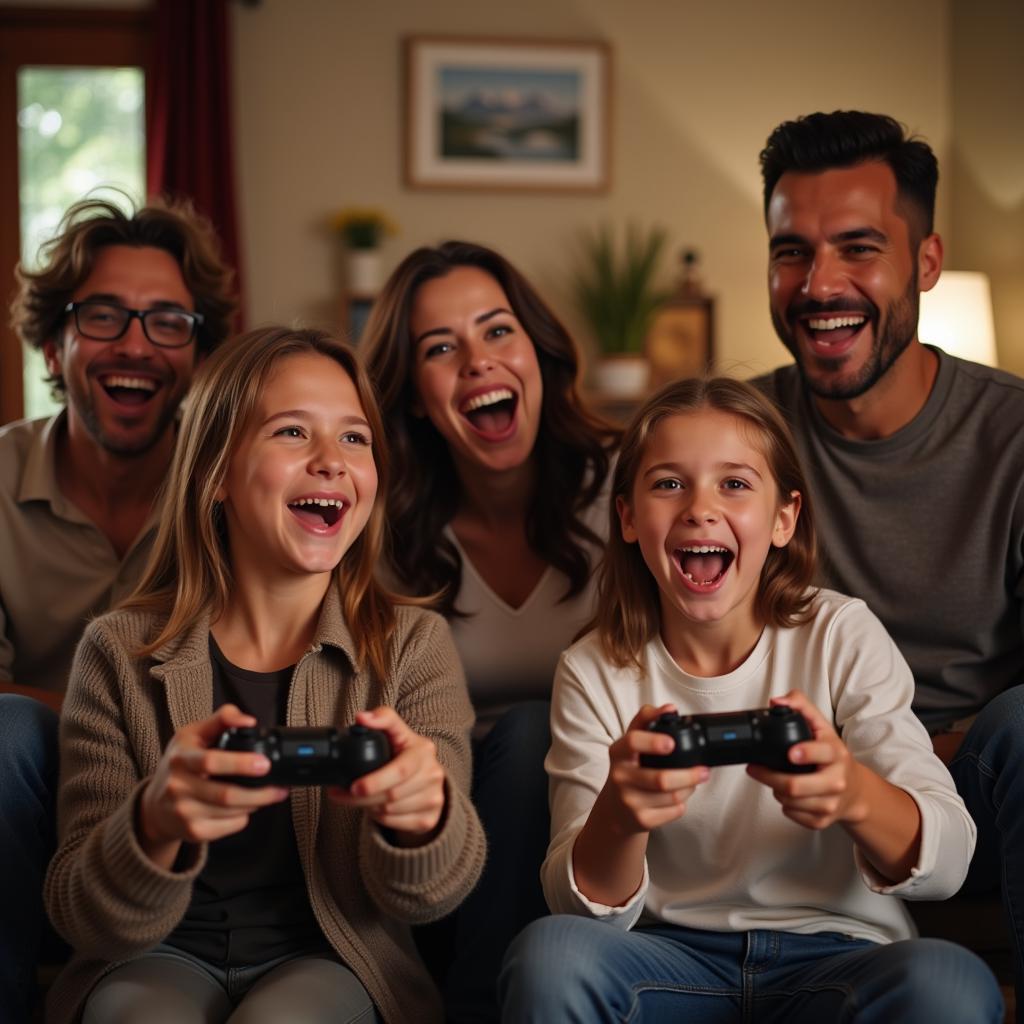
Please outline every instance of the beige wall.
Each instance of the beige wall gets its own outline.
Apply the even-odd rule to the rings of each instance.
[[[952,87],[953,143],[950,168],[952,179],[951,227],[947,265],[959,269],[982,270],[991,275],[993,307],[1000,366],[1024,376],[1024,54],[1024,5],[1018,0],[958,0],[953,4]]]
[[[720,363],[738,372],[768,368],[785,357],[767,317],[757,154],[775,123],[812,110],[852,107],[889,112],[929,139],[944,162],[951,140],[949,0],[863,0],[854,7],[803,0],[724,0],[716,5],[690,0],[525,0],[501,5],[473,0],[264,0],[257,8],[233,4],[238,150],[250,322],[298,319],[333,326],[336,319],[337,244],[319,226],[329,212],[346,205],[380,205],[401,224],[401,234],[387,243],[384,256],[389,267],[416,245],[462,236],[498,247],[532,278],[574,327],[565,285],[575,234],[596,221],[665,223],[676,248],[690,244],[702,251],[705,281],[717,296]],[[603,196],[411,191],[402,185],[400,38],[406,33],[516,35],[608,40],[614,51],[612,188]]]

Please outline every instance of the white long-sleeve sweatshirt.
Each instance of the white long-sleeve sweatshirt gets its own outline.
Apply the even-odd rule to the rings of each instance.
[[[914,683],[908,667],[879,621],[862,602],[822,589],[814,599],[812,620],[795,628],[766,627],[751,655],[730,674],[711,678],[691,677],[677,666],[658,637],[647,644],[642,656],[645,671],[612,667],[603,655],[595,633],[590,633],[563,654],[556,674],[552,713],[552,747],[545,763],[551,779],[552,839],[541,875],[551,910],[593,916],[628,930],[642,918],[721,932],[768,929],[807,933],[833,931],[882,943],[910,937],[915,930],[899,898],[942,899],[956,892],[965,877],[975,843],[975,828],[944,764],[934,755],[928,735],[911,710]],[[622,735],[642,704],[674,703],[681,713],[713,713],[763,707],[792,688],[802,690],[833,723],[854,757],[912,797],[922,813],[920,856],[909,877],[893,885],[873,871],[840,824],[815,832],[787,819],[769,789],[748,777],[742,765],[716,767],[687,803],[685,816],[651,833],[641,887],[624,906],[610,907],[591,902],[578,891],[572,871],[572,847],[609,773],[608,747]]]

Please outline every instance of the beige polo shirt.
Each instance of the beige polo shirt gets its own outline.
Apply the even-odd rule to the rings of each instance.
[[[128,595],[142,574],[155,534],[158,514],[153,512],[123,560],[118,558],[108,538],[59,489],[56,468],[56,441],[64,426],[64,411],[51,419],[25,420],[0,427],[0,680],[63,693],[77,643],[87,622]]]

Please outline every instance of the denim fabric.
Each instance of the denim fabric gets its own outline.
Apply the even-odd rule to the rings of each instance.
[[[443,986],[449,1024],[478,1024],[499,1019],[496,984],[503,957],[512,939],[530,922],[548,913],[539,878],[550,835],[547,776],[542,766],[550,744],[550,704],[546,701],[527,701],[513,707],[502,716],[474,750],[473,800],[488,838],[488,858],[479,883],[455,914],[454,954]]]
[[[18,1024],[29,1019],[33,992],[35,968],[45,934],[51,934],[42,905],[42,887],[47,867],[55,849],[55,797],[58,763],[58,715],[47,706],[29,697],[0,693],[0,893],[0,1006],[3,1020]]]
[[[994,698],[979,714],[950,766],[956,786],[977,826],[978,841],[963,892],[973,895],[995,892],[1001,894],[1013,946],[1018,1023],[1024,1024],[1024,686],[1016,686]]]
[[[772,931],[725,933],[664,926],[627,931],[595,919],[560,914],[531,924],[511,946],[499,982],[505,1024],[541,1024],[684,1021],[688,1024],[819,1024],[823,1021],[865,1024],[997,1023],[1003,1019],[1003,1003],[997,983],[986,965],[970,951],[942,940],[916,939],[884,946],[832,933],[809,935]]]

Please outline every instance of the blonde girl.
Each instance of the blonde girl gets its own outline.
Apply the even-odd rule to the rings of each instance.
[[[211,356],[188,404],[167,485],[166,509],[148,571],[127,605],[89,625],[76,656],[62,722],[59,845],[45,884],[48,912],[75,954],[50,994],[50,1019],[59,1022],[291,1022],[440,1020],[439,1002],[411,944],[409,925],[449,913],[471,889],[482,866],[485,841],[468,797],[470,709],[447,625],[433,613],[398,603],[372,579],[385,524],[378,492],[388,477],[383,431],[371,388],[349,349],[320,332],[269,328],[240,337]],[[345,727],[355,722],[386,732],[394,757],[347,788],[242,788],[216,776],[265,774],[270,764],[262,755],[219,750],[215,740],[228,727],[278,724]]]

